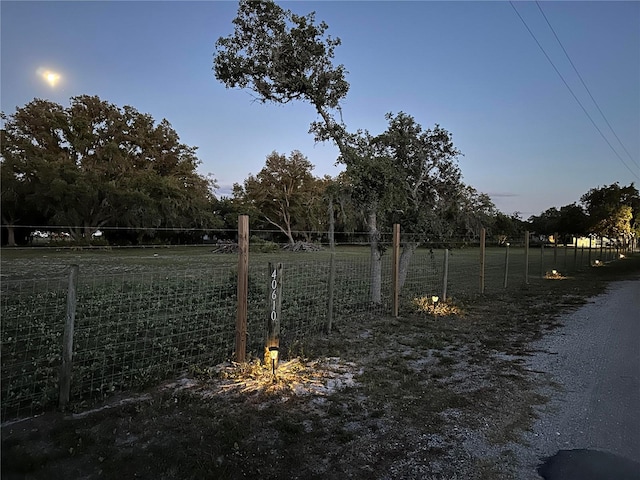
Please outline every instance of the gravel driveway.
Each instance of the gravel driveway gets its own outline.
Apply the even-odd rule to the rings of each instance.
[[[640,279],[612,283],[606,294],[595,297],[592,301],[575,312],[561,319],[563,326],[533,344],[536,354],[531,357],[529,367],[537,374],[547,377],[552,385],[545,393],[551,396],[551,401],[539,410],[539,417],[532,430],[523,437],[529,445],[519,452],[523,467],[519,479],[541,479],[536,470],[542,459],[561,453],[552,459],[541,474],[548,480],[580,478],[584,480],[607,478],[624,479],[640,479],[640,459]],[[598,475],[597,470],[603,470],[605,476]]]

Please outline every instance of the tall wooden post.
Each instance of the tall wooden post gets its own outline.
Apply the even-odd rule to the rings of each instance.
[[[248,301],[248,276],[249,254],[249,217],[246,215],[240,215],[238,219],[238,268],[237,303],[236,331],[235,346],[236,362],[246,362],[246,356]]]
[[[393,316],[398,318],[399,312],[399,266],[400,244],[400,224],[393,224],[393,257],[392,261],[393,277]]]
[[[558,232],[554,233],[554,252],[553,269],[557,269],[558,268],[557,261],[557,255],[558,237]]]
[[[335,278],[336,273],[335,260],[335,215],[333,205],[333,198],[330,194],[328,208],[329,224],[329,229],[328,233],[330,250],[330,259],[328,285],[327,306],[327,320],[326,327],[327,333],[331,333],[334,313],[334,300]]]
[[[72,369],[73,343],[76,308],[76,303],[77,281],[79,269],[79,265],[72,265],[69,276],[67,298],[67,307],[63,339],[63,346],[62,361],[59,382],[59,407],[63,410],[68,403],[70,396]]]
[[[483,294],[485,289],[485,264],[486,252],[485,250],[486,246],[485,242],[486,238],[486,232],[485,228],[481,228],[480,235],[480,293]]]

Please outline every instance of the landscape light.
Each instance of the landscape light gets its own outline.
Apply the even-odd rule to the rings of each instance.
[[[619,257],[621,259],[625,258],[625,255],[624,254],[620,254]]]
[[[558,274],[557,270],[553,269],[555,270],[552,270],[552,275],[556,276]]]
[[[276,364],[278,359],[278,357],[279,351],[277,346],[271,346],[273,347],[269,347],[269,352],[270,358],[272,362],[272,372],[275,377]]]
[[[434,296],[431,297],[432,302],[434,305],[438,302],[439,298],[439,297],[434,295]]]
[[[600,264],[600,260],[598,260],[596,259],[594,263],[596,264],[594,265],[599,265]]]
[[[278,359],[278,347],[269,347],[270,356],[271,360],[275,361],[276,360]]]

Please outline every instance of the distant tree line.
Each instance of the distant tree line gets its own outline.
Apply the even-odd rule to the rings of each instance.
[[[26,244],[34,230],[64,231],[77,243],[91,243],[93,233],[103,228],[101,241],[114,244],[175,243],[201,243],[204,235],[233,238],[239,214],[249,214],[253,231],[262,231],[265,239],[285,242],[325,240],[330,227],[342,242],[366,241],[370,226],[371,204],[376,204],[377,229],[389,231],[393,223],[400,223],[411,241],[410,249],[425,241],[477,241],[482,227],[500,244],[520,237],[526,229],[541,235],[559,234],[561,239],[591,234],[615,238],[640,233],[637,218],[640,211],[640,197],[633,183],[625,187],[614,184],[589,190],[577,203],[550,209],[523,222],[518,213],[509,216],[499,211],[488,196],[463,183],[453,159],[458,153],[450,142],[450,135],[439,127],[425,131],[408,114],[388,115],[389,127],[385,133],[367,140],[374,161],[358,165],[358,170],[348,169],[335,178],[314,176],[312,163],[298,150],[286,155],[274,151],[266,157],[265,166],[255,175],[249,175],[242,184],[235,184],[231,197],[216,198],[214,179],[197,174],[196,149],[180,143],[178,136],[166,119],[156,124],[152,117],[129,107],[120,108],[92,96],[73,97],[68,108],[38,98],[4,119],[1,142],[2,241],[4,245]],[[443,156],[426,162],[435,143]]]
[[[73,96],[68,107],[37,98],[9,116],[2,114],[1,159],[2,245],[26,245],[35,231],[42,230],[67,234],[75,244],[200,243],[204,236],[233,237],[238,214],[249,214],[253,230],[268,231],[267,239],[291,243],[299,240],[312,241],[322,238],[330,228],[344,241],[358,241],[371,225],[371,215],[376,214],[376,229],[386,230],[397,221],[413,236],[413,248],[426,239],[454,238],[477,239],[482,225],[507,238],[517,233],[519,220],[499,213],[488,196],[461,182],[461,174],[454,160],[459,153],[452,144],[450,134],[438,126],[425,131],[408,114],[388,115],[389,129],[375,138],[366,132],[366,143],[354,146],[370,152],[371,162],[361,162],[334,178],[313,176],[313,164],[298,150],[286,155],[274,151],[266,157],[264,168],[234,186],[232,197],[215,197],[215,180],[199,175],[196,148],[185,145],[166,119],[159,122],[129,106],[119,107],[94,96]],[[92,236],[100,230],[102,234],[98,241]]]
[[[251,89],[261,103],[308,102],[315,110],[318,120],[310,124],[310,132],[319,141],[332,141],[338,148],[344,171],[336,177],[314,177],[312,163],[299,151],[269,154],[261,171],[234,185],[232,196],[216,198],[214,179],[199,174],[196,147],[184,145],[167,120],[159,122],[129,106],[121,108],[93,96],[72,97],[69,108],[38,98],[3,119],[1,153],[2,244],[26,244],[35,228],[67,232],[76,243],[89,243],[99,229],[108,243],[199,243],[206,235],[233,238],[238,214],[249,214],[252,229],[277,242],[314,241],[326,234],[328,242],[356,240],[363,233],[371,247],[372,285],[379,277],[380,260],[385,248],[380,236],[398,222],[402,225],[401,277],[417,247],[423,242],[476,241],[482,228],[500,244],[520,237],[528,229],[542,235],[581,235],[592,233],[613,237],[638,233],[638,193],[633,184],[623,188],[617,184],[588,191],[577,204],[549,210],[524,222],[517,212],[510,216],[498,211],[488,196],[463,183],[457,160],[462,153],[454,146],[452,134],[438,124],[424,129],[412,116],[404,112],[386,114],[387,130],[377,135],[364,130],[349,131],[343,122],[341,104],[349,89],[344,65],[333,65],[334,50],[342,42],[326,34],[327,24],[316,22],[314,14],[298,15],[269,1],[240,0],[233,34],[217,40],[213,68],[216,78],[230,88]]]
[[[640,195],[633,182],[627,186],[620,186],[617,182],[610,185],[591,189],[580,197],[580,201],[559,208],[553,207],[536,216],[528,218],[529,228],[539,234],[546,235],[558,235],[561,241],[570,242],[572,237],[595,235],[615,239],[628,239],[632,236],[636,238],[640,237]]]

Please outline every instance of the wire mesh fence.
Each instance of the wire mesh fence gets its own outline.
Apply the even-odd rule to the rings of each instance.
[[[149,385],[189,366],[203,362],[217,362],[229,357],[232,353],[229,348],[233,340],[233,318],[236,310],[232,300],[235,294],[232,273],[225,267],[202,271],[186,271],[138,274],[132,277],[128,275],[116,275],[105,278],[95,277],[79,285],[77,316],[74,338],[74,380],[71,397],[77,401],[104,396],[116,390]]]
[[[1,363],[2,419],[10,412],[12,416],[27,416],[40,411],[50,405],[57,391],[58,373],[62,350],[62,337],[66,307],[66,277],[27,280],[2,281],[0,312],[2,320],[1,336],[2,344]]]
[[[148,261],[149,254],[133,266],[130,254],[126,259],[126,268],[117,268],[118,252],[108,253],[109,268],[105,273],[93,263],[81,264],[75,296],[75,320],[70,398],[72,408],[84,408],[118,391],[150,386],[186,370],[209,366],[234,357],[238,267],[236,255],[191,250],[159,263]],[[369,248],[362,246],[306,253],[281,252],[250,255],[247,307],[247,347],[250,355],[260,357],[264,352],[270,278],[268,264],[277,262],[283,265],[280,339],[283,356],[295,354],[296,345],[308,336],[325,332],[330,324],[356,322],[364,316],[391,315],[394,295],[391,254],[382,255],[381,301],[372,301],[372,267]],[[49,269],[56,275],[41,274],[49,268],[41,261],[35,278],[25,279],[24,267],[16,278],[4,278],[1,285],[2,398],[2,420],[33,415],[55,406],[58,400],[69,281],[58,263]],[[592,248],[568,246],[538,246],[525,250],[524,246],[488,246],[484,251],[484,270],[479,244],[451,244],[448,250],[436,243],[421,246],[413,254],[399,298],[404,313],[416,297],[439,295],[446,289],[449,299],[478,294],[484,285],[485,292],[497,292],[507,288],[520,288],[526,282],[555,275],[559,277],[617,259],[621,252],[611,244],[596,244]],[[392,245],[385,244],[388,253]]]

